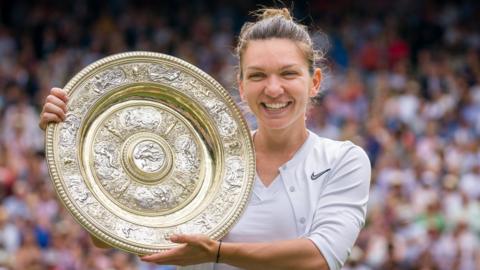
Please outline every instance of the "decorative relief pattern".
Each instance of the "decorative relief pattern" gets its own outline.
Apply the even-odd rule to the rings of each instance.
[[[141,170],[150,173],[160,170],[165,163],[165,152],[161,146],[161,145],[153,141],[148,140],[139,143],[135,147],[133,151],[133,159],[136,166]]]
[[[162,121],[161,113],[159,111],[149,107],[142,107],[138,108],[122,111],[122,115],[119,116],[119,120],[123,123],[123,127],[129,130],[139,131],[140,130],[154,130]]]
[[[195,143],[193,139],[187,134],[182,134],[175,140],[174,147],[177,153],[176,158],[176,164],[178,164],[179,170],[183,172],[194,172],[198,170],[200,161],[197,155],[197,148]]]
[[[66,115],[66,118],[64,122],[63,122],[60,134],[60,143],[62,147],[71,147],[75,145],[75,143],[76,133],[79,127],[80,122],[78,117],[75,115],[70,113]]]
[[[236,124],[232,118],[227,112],[223,111],[216,115],[215,120],[217,121],[218,127],[219,130],[221,135],[227,137],[232,136],[235,132],[237,128]]]
[[[174,120],[175,116],[156,108],[147,106],[139,107],[125,107],[106,119],[99,129],[97,137],[94,141],[93,153],[94,169],[99,181],[103,187],[107,187],[106,192],[112,196],[121,207],[137,211],[155,214],[161,211],[167,211],[177,207],[193,196],[199,181],[188,183],[192,188],[186,189],[184,184],[179,180],[175,178],[175,172],[183,172],[185,177],[191,179],[199,179],[200,167],[200,156],[197,150],[196,142],[183,122],[178,119]],[[176,125],[163,137],[158,135],[157,130],[164,118]],[[169,155],[175,156],[175,161],[168,178],[163,174],[154,175],[163,170],[169,170],[165,166]],[[156,140],[173,141],[175,145],[167,150]],[[133,144],[130,138],[142,133],[145,139],[133,139]],[[122,163],[122,156],[127,156],[126,161]],[[152,178],[150,182],[146,182],[145,178]]]
[[[62,172],[60,177],[55,173],[56,167],[49,164],[55,183],[62,181],[62,185],[55,184],[62,198],[66,201],[66,193],[75,206],[68,206],[78,220],[98,236],[97,230],[106,232],[105,241],[136,253],[152,252],[171,245],[167,238],[174,233],[204,233],[218,237],[224,234],[238,217],[246,202],[245,190],[250,191],[254,171],[251,167],[254,161],[251,143],[245,136],[249,134],[245,124],[241,124],[239,112],[232,109],[232,103],[213,81],[179,60],[155,54],[145,53],[134,54],[143,56],[131,61],[122,61],[115,65],[111,63],[128,56],[117,56],[95,63],[77,75],[66,87],[70,100],[66,119],[54,133],[59,145],[52,144],[52,136],[47,133],[47,155],[56,154],[57,166]],[[204,111],[216,130],[202,131],[202,136],[218,136],[213,149],[203,150],[199,137],[177,115],[155,106],[142,106],[122,107],[106,117],[97,125],[90,145],[85,145],[83,136],[87,131],[80,132],[83,127],[90,125],[84,121],[92,121],[105,109],[95,107],[100,99],[107,100],[112,93],[123,91],[128,101],[132,96],[124,89],[133,84],[145,83],[166,86],[178,95],[190,97],[193,103]],[[196,197],[207,171],[213,174],[210,178],[221,183],[208,182],[204,184],[219,187],[214,195],[209,191],[206,196],[212,196],[210,205],[201,211],[192,210],[195,214],[177,224],[164,227],[160,224],[153,226],[132,221],[112,213],[108,205],[101,202],[86,183],[80,168],[89,170],[112,203],[133,215],[148,216],[157,216],[188,207],[188,203]],[[214,155],[213,163],[224,168],[204,169],[204,151]],[[87,146],[90,150],[90,164],[81,164],[80,155]],[[178,103],[173,107],[188,111],[193,109]],[[158,245],[160,249],[141,248],[142,244]],[[161,59],[157,61],[146,60],[145,56]],[[138,244],[132,246],[121,239]],[[88,217],[87,221],[80,216]],[[223,170],[223,175],[217,175]]]
[[[147,70],[147,66],[144,64],[135,64],[131,65],[126,65],[123,70],[126,70],[128,79],[133,82],[139,82],[143,81],[148,80],[149,71]]]
[[[60,160],[61,160],[65,169],[70,170],[76,168],[77,161],[76,156],[76,152],[75,148],[69,148],[61,147],[62,150],[59,156],[60,156]]]
[[[226,161],[226,173],[225,180],[227,185],[228,183],[228,190],[231,191],[235,192],[237,191],[233,191],[242,187],[242,181],[244,174],[244,167],[243,160],[239,157],[229,157]]]
[[[234,140],[229,140],[224,142],[225,144],[225,148],[228,154],[232,156],[240,155],[242,148],[243,148],[242,145],[241,141],[240,141],[236,139],[232,139]]]
[[[148,70],[150,79],[155,82],[172,82],[176,80],[180,77],[181,71],[177,69],[171,68],[161,65],[156,64],[158,65],[149,65]]]
[[[125,81],[126,75],[124,71],[119,67],[115,68],[113,68],[105,71],[95,76],[93,81],[94,89],[93,89],[96,93],[101,94],[110,88],[118,85]]]
[[[74,200],[78,202],[80,205],[84,205],[90,195],[83,182],[83,179],[78,175],[72,175],[70,176],[65,178],[65,182],[68,188],[72,191],[73,191],[71,194]]]

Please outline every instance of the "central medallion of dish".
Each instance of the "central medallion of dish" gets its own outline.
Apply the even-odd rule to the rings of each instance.
[[[168,174],[172,167],[172,159],[173,153],[167,142],[162,137],[152,133],[144,132],[140,132],[129,137],[124,143],[122,149],[122,164],[129,176],[133,179],[140,183],[147,184],[153,184],[162,180],[164,176]]]
[[[143,215],[161,215],[178,210],[188,204],[198,191],[204,171],[201,169],[202,153],[199,149],[199,136],[186,120],[184,116],[166,106],[153,103],[149,105],[148,101],[130,101],[111,108],[105,112],[94,122],[87,135],[87,140],[91,140],[90,162],[89,163],[95,180],[116,205],[132,213]]]
[[[154,141],[150,140],[142,140],[138,143],[134,145],[132,156],[133,158],[133,162],[136,166],[141,172],[150,173],[158,172],[163,166],[165,162],[165,152],[162,146],[158,143]]]

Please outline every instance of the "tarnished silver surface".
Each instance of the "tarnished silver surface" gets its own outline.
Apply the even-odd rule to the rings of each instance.
[[[222,237],[240,217],[250,194],[255,170],[253,147],[248,128],[242,116],[227,92],[208,75],[188,63],[170,56],[148,52],[131,52],[108,57],[91,64],[75,76],[65,87],[69,97],[66,121],[56,124],[49,124],[46,134],[46,152],[51,177],[59,197],[69,211],[91,234],[110,245],[133,253],[144,254],[168,249],[176,245],[167,239],[173,233],[206,234],[215,239]]]

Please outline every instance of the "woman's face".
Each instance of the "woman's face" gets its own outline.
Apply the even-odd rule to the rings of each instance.
[[[303,53],[296,43],[287,39],[269,39],[267,40],[257,40],[249,41],[242,58],[242,71],[243,77],[239,81],[240,94],[243,100],[247,102],[251,110],[256,116],[259,127],[274,129],[298,128],[305,127],[305,114],[309,97],[316,96],[321,79],[321,69],[315,69],[313,76],[309,74],[307,62]]]

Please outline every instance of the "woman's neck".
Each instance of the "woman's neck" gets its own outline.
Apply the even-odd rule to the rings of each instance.
[[[264,128],[259,124],[259,128],[254,135],[254,142],[256,154],[256,168],[258,176],[265,186],[269,186],[279,174],[279,168],[293,158],[309,136],[308,131],[305,126],[300,125],[296,127],[290,127],[287,129],[275,130]]]
[[[308,137],[308,131],[305,127],[301,128],[294,128],[286,130],[277,130],[265,129],[260,126],[255,135],[254,140],[255,148],[257,152],[269,153],[282,153],[292,155],[300,148]]]

